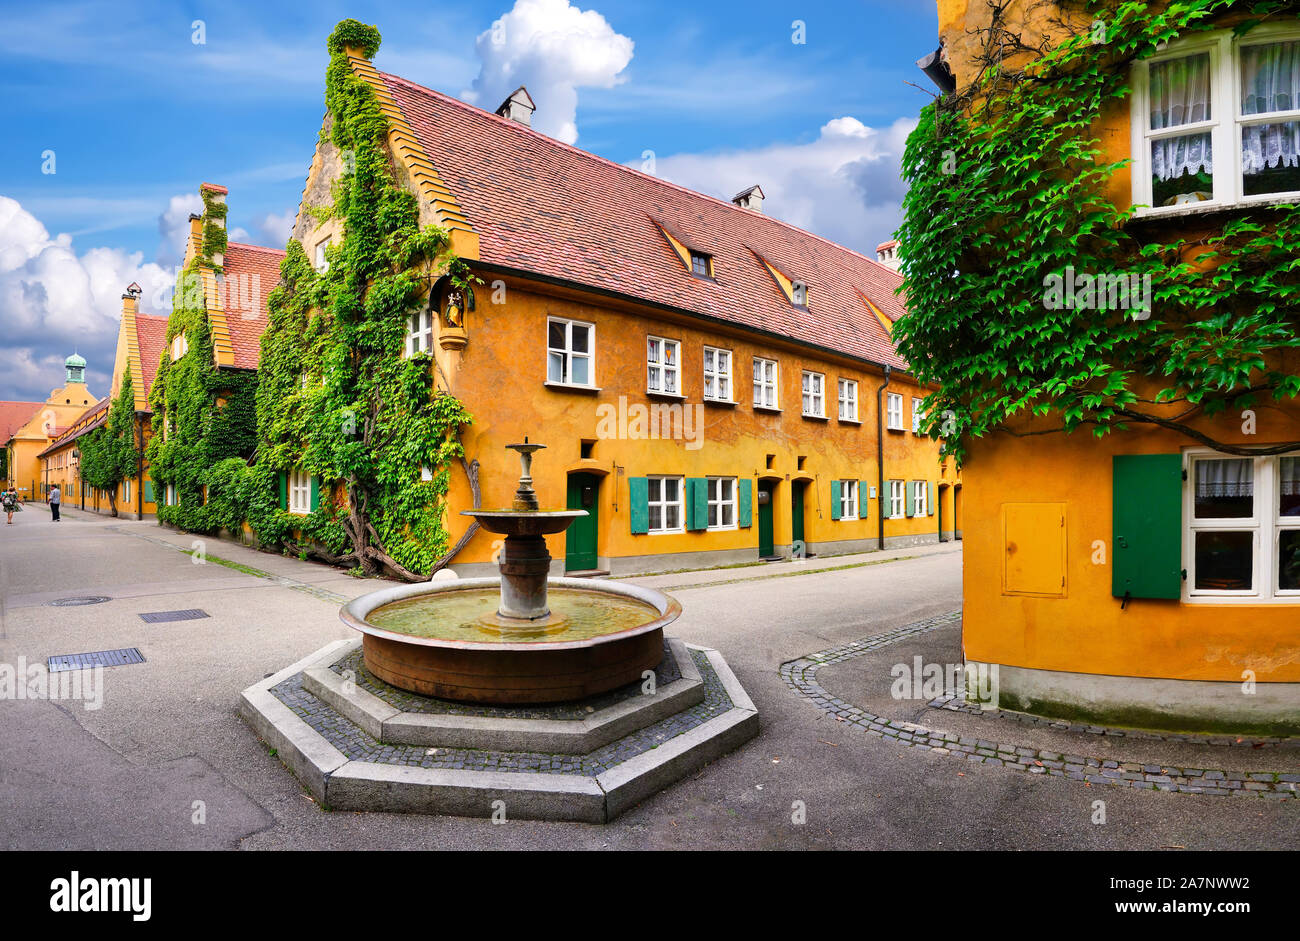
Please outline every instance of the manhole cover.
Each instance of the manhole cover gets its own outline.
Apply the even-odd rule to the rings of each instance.
[[[110,597],[102,596],[79,596],[52,600],[46,604],[50,606],[80,606],[100,604],[112,600]]]
[[[96,666],[115,666],[142,663],[146,660],[137,648],[120,649],[67,655],[60,655],[47,658],[47,668],[50,673],[92,668]]]
[[[141,613],[137,616],[147,623],[159,623],[208,618],[209,616],[206,612],[200,609],[184,609],[180,610],[147,613]]]

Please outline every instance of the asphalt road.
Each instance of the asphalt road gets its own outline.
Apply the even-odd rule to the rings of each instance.
[[[669,633],[720,649],[761,711],[760,737],[605,826],[322,811],[236,715],[236,700],[243,687],[348,634],[328,593],[352,597],[378,586],[323,567],[210,540],[197,549],[277,575],[272,580],[184,554],[196,540],[146,523],[107,520],[72,510],[56,525],[35,505],[0,530],[0,664],[35,663],[53,655],[138,646],[147,663],[105,670],[102,708],[87,711],[79,701],[0,700],[0,847],[39,849],[243,848],[247,849],[522,848],[1160,849],[1291,848],[1300,843],[1300,803],[1091,788],[902,748],[839,724],[796,695],[776,673],[784,661],[960,607],[961,553],[952,545],[892,553],[901,558],[819,573],[788,565],[647,578],[678,595],[686,612]],[[857,675],[843,669],[833,675],[840,696],[878,697],[879,671]],[[202,608],[209,619],[145,624],[140,612]],[[917,642],[929,657],[959,657],[956,631]],[[81,607],[50,607],[49,600],[93,593],[111,597],[107,603]],[[1095,825],[1093,801],[1107,801],[1107,823]],[[791,821],[795,801],[807,805],[807,822]],[[913,650],[902,643],[896,660],[908,663]]]

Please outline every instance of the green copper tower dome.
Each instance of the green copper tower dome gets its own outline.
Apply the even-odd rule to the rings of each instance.
[[[85,370],[87,361],[75,353],[65,360],[66,378],[67,383],[85,383]]]

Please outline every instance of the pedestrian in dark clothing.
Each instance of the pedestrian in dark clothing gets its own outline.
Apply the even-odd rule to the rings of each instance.
[[[49,496],[49,500],[52,512],[52,521],[56,522],[60,521],[60,511],[61,493],[59,488],[56,484],[51,490]]]

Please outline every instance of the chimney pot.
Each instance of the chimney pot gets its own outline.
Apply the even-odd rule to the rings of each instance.
[[[739,207],[752,210],[761,213],[762,203],[765,197],[760,185],[754,185],[732,197],[732,203]]]
[[[525,86],[521,86],[508,96],[498,108],[496,114],[526,126],[531,126],[531,115],[537,109]]]

